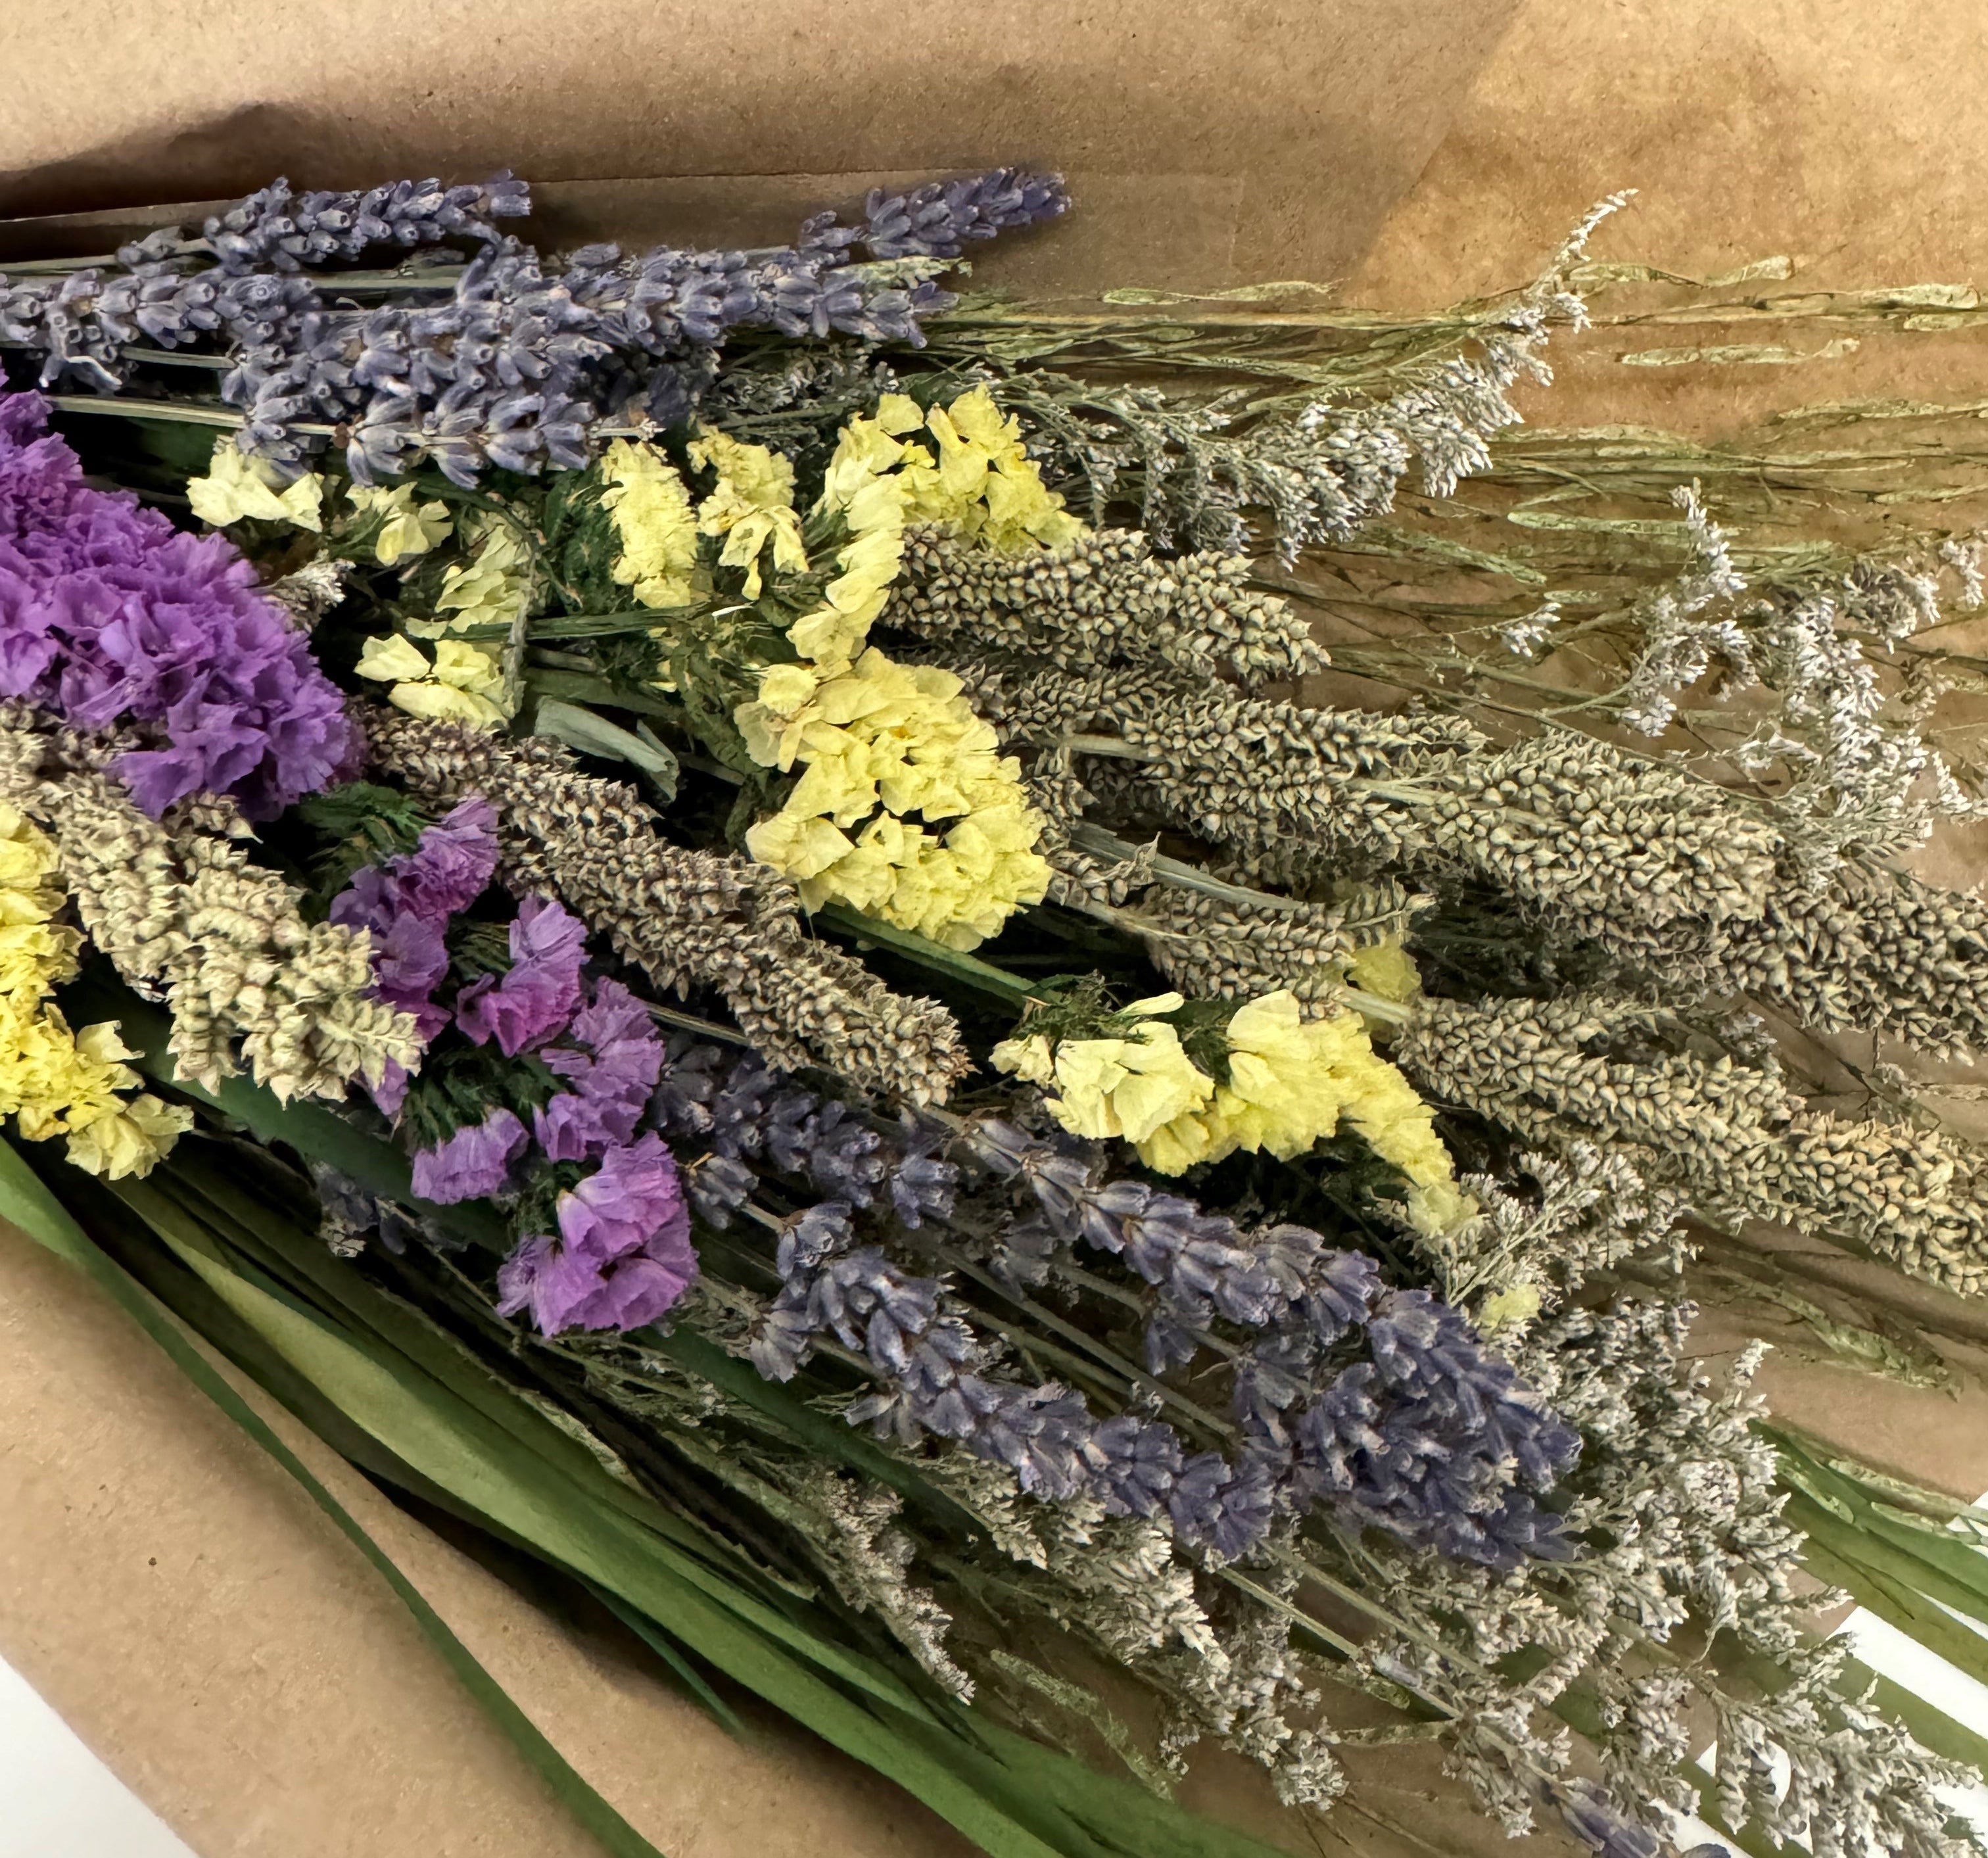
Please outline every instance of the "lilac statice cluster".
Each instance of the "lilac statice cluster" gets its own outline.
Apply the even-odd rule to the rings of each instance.
[[[370,932],[376,988],[383,999],[414,1016],[422,1043],[429,1044],[450,1020],[450,1013],[433,997],[449,967],[445,935],[451,920],[474,903],[493,881],[499,859],[495,811],[482,795],[472,794],[462,800],[441,820],[424,829],[411,851],[360,869],[330,905],[330,918],[335,924]],[[397,1108],[407,1080],[402,1073],[390,1108]]]
[[[896,1125],[881,1127],[839,1101],[823,1099],[794,1083],[756,1053],[735,1054],[686,1033],[669,1040],[654,1099],[656,1125],[674,1141],[701,1145],[707,1153],[689,1175],[690,1191],[700,1217],[722,1230],[750,1195],[754,1178],[747,1163],[757,1162],[804,1181],[828,1199],[859,1210],[881,1203],[909,1229],[951,1215],[958,1169],[938,1152],[948,1137],[945,1126],[904,1110]]]
[[[174,802],[201,792],[230,796],[251,820],[269,819],[298,800],[358,770],[364,741],[339,691],[315,663],[306,635],[258,587],[253,569],[221,537],[189,536],[128,494],[93,489],[69,446],[46,431],[46,406],[36,394],[0,394],[0,695],[24,699],[80,729],[100,732],[134,723],[157,744],[127,751],[116,765],[140,805],[156,817]]]
[[[446,936],[450,922],[489,888],[497,863],[495,811],[480,795],[469,795],[420,837],[412,851],[360,871],[333,902],[333,919],[374,932],[376,983],[383,995],[415,1014],[428,1044],[450,1027],[471,1046],[493,1045],[507,1061],[528,1055],[563,1086],[531,1108],[531,1124],[502,1102],[413,1154],[413,1193],[435,1206],[516,1195],[529,1164],[591,1167],[556,1199],[556,1234],[528,1233],[499,1275],[502,1313],[528,1311],[541,1330],[643,1327],[674,1304],[696,1272],[687,1206],[674,1159],[656,1135],[637,1135],[661,1074],[664,1050],[646,1007],[616,980],[587,974],[586,926],[556,902],[535,895],[522,898],[507,929],[509,965],[465,982],[446,1005],[435,997],[451,966]],[[411,1083],[401,1072],[374,1093],[385,1111],[398,1113]]]
[[[658,1135],[651,1133],[628,1145],[610,1149],[593,1173],[559,1197],[558,1235],[529,1237],[499,1272],[499,1311],[507,1315],[527,1310],[540,1332],[550,1335],[570,1328],[634,1330],[653,1322],[678,1301],[697,1273],[681,1182],[671,1155]]]
[[[490,465],[524,472],[584,466],[592,425],[639,417],[669,425],[688,417],[715,373],[715,354],[733,330],[762,327],[789,337],[921,343],[919,320],[956,301],[935,279],[966,245],[1061,212],[1067,201],[1060,180],[1007,170],[872,199],[865,225],[844,228],[828,213],[809,220],[793,245],[704,252],[665,246],[630,256],[612,244],[587,246],[556,272],[516,239],[496,236],[493,220],[526,208],[520,183],[458,190],[407,182],[359,195],[292,196],[281,182],[208,223],[217,266],[187,269],[188,248],[167,234],[126,249],[123,266],[0,281],[0,341],[41,353],[43,386],[74,374],[104,393],[119,391],[138,344],[170,350],[210,340],[233,357],[221,398],[242,411],[244,449],[292,469],[340,433],[352,475],[363,484],[400,474],[424,458],[466,486]],[[354,256],[372,243],[418,244],[455,235],[482,240],[485,247],[458,274],[427,289],[411,273],[390,303],[369,309],[324,296],[298,266]],[[858,245],[867,245],[876,262],[851,262]]]
[[[1223,1346],[1207,1332],[1215,1317],[1259,1334],[1233,1358],[1232,1410],[1242,1444],[1233,1466],[1198,1459],[1170,1500],[1178,1529],[1184,1503],[1205,1539],[1232,1539],[1268,1527],[1274,1517],[1324,1503],[1356,1524],[1381,1527],[1411,1543],[1493,1566],[1570,1552],[1555,1514],[1537,1504],[1578,1456],[1579,1437],[1544,1409],[1503,1359],[1486,1351],[1463,1317],[1422,1291],[1388,1291],[1371,1257],[1333,1249],[1309,1229],[1286,1223],[1250,1235],[1231,1220],[1135,1179],[1104,1179],[1094,1149],[1039,1139],[996,1118],[969,1123],[961,1146],[997,1179],[1017,1183],[1034,1199],[1036,1216],[1009,1226],[991,1264],[1010,1284],[1040,1282],[1055,1252],[1081,1243],[1120,1257],[1157,1291],[1144,1344],[1152,1372],[1188,1365],[1204,1345]],[[1368,1359],[1347,1362],[1338,1344],[1357,1334]]]

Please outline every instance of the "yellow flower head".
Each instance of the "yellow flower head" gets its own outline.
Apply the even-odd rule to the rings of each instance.
[[[762,674],[760,699],[735,715],[749,751],[762,765],[803,770],[780,813],[752,829],[747,841],[754,856],[797,880],[810,909],[833,898],[957,948],[969,949],[997,930],[1016,909],[1043,899],[1050,868],[1035,849],[1042,822],[1026,803],[1017,761],[999,756],[995,733],[972,712],[958,678],[935,667],[903,667],[873,648],[850,669],[827,676],[820,667],[775,665]],[[926,828],[953,821],[942,838]],[[827,830],[803,831],[810,820]],[[852,841],[848,831],[870,821]]]
[[[188,482],[188,495],[194,515],[216,528],[247,518],[286,523],[314,532],[321,530],[322,479],[309,472],[280,489],[279,476],[273,467],[243,452],[232,436],[225,435],[216,439],[208,472]]]
[[[441,589],[435,601],[437,617],[431,620],[411,619],[405,623],[417,636],[434,639],[472,626],[494,625],[509,628],[529,606],[533,590],[529,550],[513,523],[498,515],[480,512],[463,524],[460,539],[474,550],[468,561],[452,565],[445,573]]]
[[[684,479],[657,447],[617,438],[610,446],[600,464],[605,486],[600,501],[609,511],[621,552],[611,571],[617,583],[631,587],[638,604],[659,609],[693,604],[698,596],[691,577],[698,560],[698,523]]]
[[[356,668],[357,675],[374,681],[394,682],[428,677],[431,669],[430,662],[417,645],[398,633],[371,637],[364,641]]]
[[[23,1138],[36,1141],[65,1133],[69,1159],[86,1170],[114,1177],[145,1173],[191,1122],[190,1114],[146,1096],[127,1101],[118,1095],[140,1082],[113,1024],[100,1024],[74,1034],[48,997],[56,986],[74,973],[80,936],[49,920],[63,905],[63,894],[50,881],[59,865],[54,845],[12,807],[0,802],[0,1115],[14,1115]]]
[[[1066,547],[1084,531],[1084,525],[1064,509],[1062,499],[1043,486],[1038,466],[1027,456],[1018,420],[1003,414],[984,385],[928,414],[925,425],[938,446],[937,465],[911,465],[904,473],[914,500],[906,515],[908,521],[944,525],[1005,553]]]
[[[1053,1049],[1043,1035],[1002,1042],[991,1054],[995,1066],[1046,1088],[1045,1107],[1072,1134],[1096,1139],[1118,1136],[1138,1143],[1208,1102],[1215,1086],[1188,1058],[1173,1027],[1155,1019],[1140,1025],[1128,1037],[1061,1041]]]
[[[776,568],[803,572],[809,567],[797,513],[793,507],[793,470],[790,460],[764,447],[740,442],[708,428],[687,448],[693,463],[718,472],[718,485],[698,509],[698,528],[701,533],[726,538],[719,563],[747,570],[743,590],[747,598],[756,598],[762,588],[760,554],[770,540]]]
[[[397,634],[367,638],[356,668],[359,676],[391,684],[387,700],[406,712],[428,719],[459,721],[486,730],[502,724],[511,712],[510,697],[499,659],[490,652],[462,640],[444,638],[437,641],[432,664],[412,642]]]
[[[381,525],[374,544],[376,557],[382,565],[392,566],[401,560],[428,553],[452,533],[452,524],[445,504],[436,500],[417,506],[412,487],[404,484],[389,487],[351,486],[347,494],[360,521],[378,519]]]

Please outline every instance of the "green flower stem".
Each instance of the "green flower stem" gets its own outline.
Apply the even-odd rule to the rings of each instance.
[[[1073,844],[1095,855],[1127,861],[1144,858],[1148,868],[1167,882],[1222,900],[1253,908],[1295,911],[1306,907],[1302,901],[1240,886],[1210,876],[1195,865],[1158,854],[1145,858],[1145,848],[1138,847],[1087,821],[1077,824],[1069,834]]]

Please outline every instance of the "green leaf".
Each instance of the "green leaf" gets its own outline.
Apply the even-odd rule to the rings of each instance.
[[[615,1858],[661,1858],[661,1855],[577,1773],[455,1635],[370,1534],[181,1334],[132,1279],[93,1244],[10,1144],[0,1140],[0,1213],[43,1245],[82,1271],[110,1295],[208,1398],[295,1478],[318,1506],[378,1570],[470,1692],[575,1817]]]
[[[628,762],[651,777],[664,801],[674,797],[680,770],[676,756],[650,733],[645,736],[621,728],[585,707],[549,696],[539,702],[534,719],[533,733],[550,736],[587,753]]]

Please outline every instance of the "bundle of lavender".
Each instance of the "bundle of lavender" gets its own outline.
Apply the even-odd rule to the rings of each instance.
[[[0,279],[0,772],[8,968],[6,1212],[150,1315],[142,1284],[379,1480],[529,1549],[604,1600],[710,1709],[752,1692],[907,1786],[997,1858],[1265,1851],[1171,1799],[1202,1743],[1266,1769],[1279,1845],[1334,1806],[1385,1819],[1361,1785],[1369,1751],[1426,1742],[1508,1833],[1557,1829],[1608,1858],[1650,1858],[1707,1819],[1748,1850],[1957,1858],[1974,1840],[1942,1799],[1988,1751],[1978,1732],[1856,1669],[1818,1626],[1842,1586],[1978,1671],[1988,1582],[1966,1514],[1765,1425],[1750,1350],[1716,1380],[1692,1355],[1686,1260],[1748,1261],[1759,1222],[1781,1222],[1969,1297],[1988,1287],[1988,1179],[1970,1143],[1924,1114],[1832,1115],[1767,1021],[1963,1052],[1988,1030],[1988,915],[1895,861],[1972,791],[1885,699],[1865,653],[1929,623],[1936,568],[1871,557],[1759,586],[1689,490],[1684,572],[1648,584],[1466,548],[1399,520],[1528,468],[1498,435],[1555,325],[1580,322],[1586,223],[1532,288],[1426,323],[1039,314],[941,288],[972,245],[1060,214],[1060,182],[1005,170],[818,216],[777,250],[538,254],[499,227],[527,208],[521,184],[255,195],[204,225]],[[1650,753],[1716,660],[1775,696],[1738,746]],[[400,1582],[457,1668],[612,1850],[647,1852]],[[1365,604],[1415,621],[1334,652],[1395,707],[1329,707],[1319,628]],[[1605,692],[1515,666],[1603,638],[1628,655]],[[1435,571],[1506,578],[1445,606]]]

